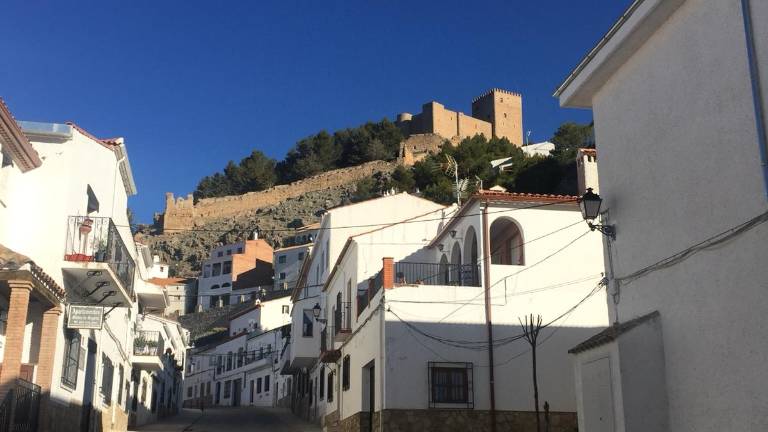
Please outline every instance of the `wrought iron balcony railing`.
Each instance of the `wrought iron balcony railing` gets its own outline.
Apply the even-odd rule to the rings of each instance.
[[[68,221],[65,255],[65,260],[72,262],[89,262],[106,263],[116,275],[129,295],[133,296],[133,284],[135,264],[123,240],[111,218],[107,217],[69,216]]]
[[[340,308],[337,308],[334,312],[334,321],[333,325],[334,331],[334,335],[338,335],[341,333],[349,333],[351,330],[351,302],[340,302]]]
[[[406,262],[396,262],[394,266],[395,284],[435,285],[480,286],[479,271],[479,266],[475,264],[422,263]]]
[[[161,356],[164,352],[164,341],[159,331],[139,331],[134,340],[134,355],[141,356]]]

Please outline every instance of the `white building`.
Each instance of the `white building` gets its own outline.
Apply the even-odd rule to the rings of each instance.
[[[588,231],[574,197],[503,193],[484,191],[474,196],[456,213],[435,219],[435,212],[398,224],[350,237],[324,288],[326,303],[323,312],[327,321],[321,359],[325,384],[316,395],[325,416],[323,423],[328,429],[369,430],[371,421],[381,430],[449,430],[453,427],[490,431],[493,415],[501,429],[529,430],[534,423],[530,345],[517,337],[522,331],[518,320],[530,315],[540,315],[547,328],[542,331],[538,350],[539,396],[549,404],[553,431],[570,431],[576,427],[576,400],[567,349],[607,325],[605,292],[600,285],[603,269],[600,234]],[[407,240],[418,238],[430,239],[419,245]],[[492,354],[488,350],[489,336],[495,341]],[[497,376],[491,388],[491,370]]]
[[[136,192],[123,138],[99,139],[74,124],[16,122],[5,105],[0,101],[0,269],[0,315],[7,315],[2,330],[2,369],[0,373],[0,398],[16,387],[23,386],[32,399],[44,396],[39,413],[39,431],[78,431],[85,427],[108,431],[125,431],[128,424],[131,398],[136,394],[132,385],[134,329],[141,301],[136,294],[146,288],[143,277],[146,267],[133,240],[127,218],[127,199]],[[86,316],[69,307],[72,303],[89,306]],[[14,418],[21,421],[26,417],[17,412]]]
[[[315,305],[325,304],[321,294],[321,289],[332,270],[332,266],[343,249],[347,239],[351,236],[430,212],[435,212],[439,215],[444,207],[433,202],[405,193],[401,193],[328,210],[322,217],[318,233],[309,256],[304,263],[295,289],[292,296],[293,306],[291,312],[292,319],[291,338],[287,359],[282,368],[283,373],[292,376],[290,407],[297,414],[308,419],[319,421],[321,413],[318,408],[314,391],[318,388],[321,369],[317,366],[320,349],[320,325],[314,320],[313,311]],[[423,236],[407,240],[422,245],[428,238],[426,231]]]
[[[266,291],[272,290],[273,282],[273,269],[272,265],[273,249],[267,242],[261,239],[254,239],[216,247],[211,252],[210,258],[204,261],[202,267],[202,274],[198,280],[198,305],[205,309],[237,303],[251,299],[255,299],[262,289]]]
[[[599,158],[602,223],[616,226],[616,239],[605,242],[610,281],[610,317],[615,326],[574,348],[579,394],[580,431],[755,431],[768,429],[768,374],[764,373],[768,349],[765,327],[768,228],[765,224],[768,169],[765,131],[768,79],[768,1],[681,0],[637,0],[559,87],[556,94],[562,106],[592,108]]]
[[[274,291],[292,291],[295,286],[303,261],[307,257],[312,245],[311,243],[281,248],[275,250],[273,259],[274,269]]]
[[[176,277],[166,278],[152,277],[149,282],[158,286],[161,288],[167,300],[167,305],[164,309],[167,315],[176,317],[194,312],[197,299],[197,278],[180,278]]]

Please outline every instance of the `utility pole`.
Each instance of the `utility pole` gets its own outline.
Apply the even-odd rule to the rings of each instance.
[[[519,319],[523,331],[523,335],[526,341],[531,345],[532,353],[532,370],[535,408],[536,418],[537,432],[541,432],[537,377],[537,358],[536,356],[537,340],[539,333],[542,327],[542,318],[539,314],[534,321],[533,313],[529,317],[525,316],[525,322]]]

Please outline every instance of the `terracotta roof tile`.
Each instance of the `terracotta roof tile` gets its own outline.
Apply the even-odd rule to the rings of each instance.
[[[189,278],[169,277],[171,278],[152,278],[147,281],[154,284],[163,286],[168,285],[173,285],[187,283],[189,280]]]
[[[531,202],[554,203],[558,202],[567,203],[571,202],[576,203],[579,197],[570,195],[538,194],[527,193],[505,192],[489,190],[481,190],[472,196],[472,199],[476,197],[482,200],[488,200],[510,202]]]
[[[66,122],[66,124],[72,127],[82,134],[91,139],[95,141],[105,147],[114,150],[115,146],[119,145],[118,138],[112,138],[104,140],[96,137],[92,134],[86,130],[74,123],[75,122]]]

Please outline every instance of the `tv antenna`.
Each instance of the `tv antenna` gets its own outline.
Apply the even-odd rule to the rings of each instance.
[[[445,171],[447,175],[453,175],[455,184],[454,188],[458,206],[461,206],[461,188],[458,175],[458,164],[456,160],[451,155],[446,155],[446,167]]]

